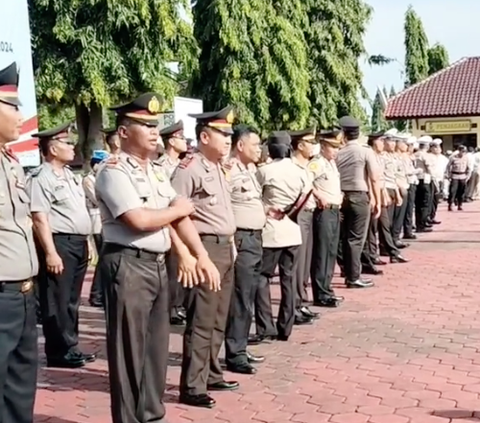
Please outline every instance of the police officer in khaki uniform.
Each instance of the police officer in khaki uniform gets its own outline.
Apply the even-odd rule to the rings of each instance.
[[[225,381],[218,357],[224,334],[232,293],[234,274],[234,237],[236,226],[230,198],[229,173],[225,173],[220,164],[227,155],[231,144],[233,113],[231,106],[218,111],[189,115],[197,120],[196,132],[198,144],[198,151],[185,158],[177,168],[172,177],[172,185],[179,194],[191,199],[196,208],[192,219],[206,249],[219,271],[221,278],[221,291],[213,292],[201,285],[188,291],[185,303],[187,311],[187,321],[184,336],[182,368],[180,382],[180,401],[188,405],[211,408],[215,405],[215,401],[207,392],[238,389],[238,383]]]
[[[378,166],[372,150],[359,145],[360,126],[358,121],[351,117],[347,116],[340,119],[339,123],[343,130],[346,143],[344,147],[340,149],[337,158],[337,166],[340,174],[341,186],[344,195],[342,207],[343,221],[342,240],[345,282],[348,288],[367,288],[373,286],[373,282],[367,279],[361,280],[361,256],[367,234],[371,214],[372,214],[369,195],[369,180],[372,188],[370,194],[373,198],[374,206],[373,216],[379,216],[381,203]]]
[[[417,233],[427,232],[431,232],[431,226],[428,222],[431,198],[431,186],[433,166],[428,150],[432,139],[430,136],[423,136],[418,139],[419,148],[415,155],[417,169],[419,169],[418,175],[418,183],[416,191],[415,210],[415,214],[416,220],[415,224]]]
[[[181,120],[174,124],[164,128],[159,132],[165,146],[165,153],[155,162],[161,166],[165,174],[170,178],[180,162],[180,156],[187,151],[187,142],[183,132],[184,128],[183,121]],[[185,325],[186,315],[183,305],[185,296],[183,286],[178,283],[176,274],[177,262],[175,254],[171,251],[167,256],[167,265],[170,282],[170,307],[171,311],[170,322],[172,325],[179,326]]]
[[[409,245],[404,243],[400,239],[400,238],[403,227],[406,212],[408,204],[408,190],[410,186],[407,175],[408,171],[404,157],[404,155],[408,149],[407,143],[411,135],[402,133],[396,135],[394,139],[396,143],[395,150],[395,154],[396,170],[395,174],[399,193],[401,197],[401,203],[395,207],[392,225],[392,235],[397,248],[403,248]]]
[[[406,259],[399,254],[399,249],[407,246],[402,243],[396,244],[393,235],[393,227],[395,207],[401,205],[402,200],[397,183],[397,162],[395,154],[395,140],[394,135],[386,133],[383,138],[384,144],[384,151],[380,154],[384,165],[384,178],[385,184],[384,186],[386,203],[382,209],[378,222],[378,229],[379,233],[381,254],[388,255],[391,263],[407,263]]]
[[[466,146],[461,145],[458,149],[458,154],[451,157],[446,169],[447,178],[450,180],[448,202],[448,210],[452,212],[452,207],[454,202],[456,203],[458,210],[463,210],[463,200],[467,182],[470,176],[471,170],[469,166]]]
[[[272,337],[282,341],[287,341],[292,331],[294,323],[301,324],[309,324],[313,319],[303,316],[295,318],[295,306],[296,290],[294,278],[294,268],[302,240],[300,226],[285,215],[269,212],[263,234],[263,255],[262,276],[259,288],[257,292],[255,306],[257,335],[268,338]],[[306,183],[305,170],[294,164],[291,158],[292,149],[290,136],[285,130],[271,133],[268,142],[269,154],[273,161],[259,168],[257,172],[257,178],[262,188],[264,205],[275,210],[287,210],[296,202],[298,197],[310,188]],[[273,321],[269,282],[269,278],[273,277],[276,266],[279,265],[281,290],[281,299],[276,325]]]
[[[236,251],[234,288],[225,335],[226,364],[228,370],[235,373],[248,374],[256,374],[256,369],[252,364],[265,361],[263,357],[254,356],[247,351],[248,337],[254,309],[254,298],[260,282],[262,262],[262,231],[266,222],[266,214],[262,201],[262,192],[255,175],[256,168],[255,164],[261,158],[260,139],[255,129],[245,125],[237,125],[234,130],[232,138],[232,156],[226,165],[230,174],[231,200],[236,223],[235,241]]]
[[[184,132],[184,125],[182,119],[174,124],[164,128],[159,132],[165,145],[165,152],[157,161],[169,178],[170,178],[180,162],[180,156],[187,151],[187,142],[183,132]]]
[[[179,270],[183,268],[180,264],[193,258],[190,253],[198,258],[195,265],[199,271],[213,267],[188,216],[193,212],[193,205],[187,199],[178,197],[161,168],[149,159],[157,147],[160,98],[156,93],[146,93],[127,104],[112,108],[117,114],[118,131],[121,142],[121,152],[117,157],[109,159],[99,171],[96,181],[96,191],[103,222],[104,246],[99,264],[102,280],[106,288],[107,344],[112,414],[113,423],[165,422],[165,408],[162,401],[165,386],[168,361],[169,319],[169,285],[165,262],[165,254],[170,248],[172,240],[179,257]]]
[[[340,182],[340,176],[335,161],[341,142],[340,135],[338,131],[320,133],[321,151],[319,156],[310,161],[308,169],[312,176],[315,191],[316,207],[313,218],[313,245],[311,269],[311,280],[314,305],[322,307],[337,307],[342,298],[336,296],[331,286],[333,277],[340,233],[340,209],[343,198]]]
[[[298,215],[297,222],[301,230],[302,240],[295,265],[294,274],[294,285],[296,288],[296,320],[313,319],[318,318],[318,313],[314,312],[307,307],[308,298],[307,289],[310,273],[312,258],[313,232],[313,215],[316,205],[314,196],[310,195],[309,199]],[[314,154],[314,148],[317,144],[315,127],[300,131],[289,131],[292,141],[292,161],[305,173],[305,185],[310,188],[313,187],[311,174],[307,169],[308,163]]]
[[[407,179],[409,185],[407,199],[407,203],[403,227],[403,239],[416,239],[416,235],[413,232],[414,213],[416,193],[418,182],[417,172],[420,170],[415,167],[416,159],[414,153],[415,146],[417,142],[417,138],[413,136],[408,139],[407,143],[408,147],[406,152],[402,154],[402,160],[406,169]]]
[[[95,193],[95,184],[96,176],[100,163],[109,157],[109,153],[101,150],[94,151],[90,160],[90,171],[83,179],[83,186],[86,198],[87,209],[88,209],[90,215],[92,226],[92,236],[97,256],[97,263],[98,265],[98,258],[100,254],[103,242],[101,232],[102,229],[100,211],[98,207],[98,204]],[[89,304],[93,307],[104,308],[105,304],[104,297],[104,291],[101,282],[100,273],[97,266],[94,275],[89,297]]]
[[[45,162],[33,171],[28,181],[28,190],[31,201],[31,209],[35,234],[40,244],[39,253],[40,268],[39,275],[39,289],[43,331],[45,338],[45,350],[48,366],[64,368],[78,368],[95,359],[94,354],[82,354],[78,348],[78,313],[83,283],[88,264],[88,243],[87,239],[91,232],[91,222],[81,181],[66,165],[74,159],[74,141],[72,137],[72,123],[68,122],[55,128],[34,134],[39,140],[39,146]]]
[[[34,244],[29,207],[29,198],[25,190],[25,176],[22,167],[14,155],[10,153],[6,143],[19,139],[22,117],[19,108],[17,65],[14,63],[0,71],[0,235],[2,241],[0,245],[0,379],[2,387],[0,391],[0,422],[5,423],[32,423],[37,376],[37,338],[35,301],[32,278],[38,273],[38,262]]]

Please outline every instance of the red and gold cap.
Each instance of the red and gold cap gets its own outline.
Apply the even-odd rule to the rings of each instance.
[[[16,64],[15,62],[10,65],[4,69],[0,70],[0,101],[14,106],[20,106],[21,104],[19,98],[18,89],[19,77]]]
[[[199,114],[189,114],[189,116],[197,120],[197,124],[201,124],[207,127],[215,129],[228,135],[232,135],[233,133],[232,125],[234,122],[234,114],[232,106],[228,106],[219,111],[210,112]]]
[[[114,111],[119,116],[125,116],[146,125],[154,127],[159,125],[160,123],[159,117],[162,109],[163,99],[159,94],[150,92],[141,95],[129,103],[123,105],[111,107],[110,110]]]

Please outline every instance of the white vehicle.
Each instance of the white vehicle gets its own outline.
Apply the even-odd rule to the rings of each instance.
[[[16,0],[12,1],[2,1],[1,9],[2,23],[0,27],[0,70],[16,61],[19,72],[19,95],[22,106],[20,107],[24,120],[20,139],[10,144],[12,150],[18,157],[22,166],[27,167],[32,167],[40,164],[40,157],[37,140],[32,138],[32,134],[38,131],[38,123],[31,48],[28,8],[27,0]]]

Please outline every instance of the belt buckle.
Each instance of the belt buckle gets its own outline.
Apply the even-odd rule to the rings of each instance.
[[[229,245],[230,244],[234,243],[234,235],[230,235],[232,236],[229,236],[228,241]]]
[[[26,294],[24,293],[28,293],[33,287],[33,283],[32,280],[28,280],[24,282],[23,281],[21,288],[21,293]]]

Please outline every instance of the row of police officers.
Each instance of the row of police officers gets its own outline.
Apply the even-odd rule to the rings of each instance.
[[[0,198],[2,229],[0,296],[0,367],[2,384],[0,412],[1,423],[32,423],[37,369],[37,340],[32,277],[37,275],[47,366],[77,368],[96,359],[94,354],[81,351],[78,346],[79,300],[89,257],[87,236],[96,233],[100,252],[91,303],[105,304],[112,417],[114,423],[165,422],[165,410],[162,400],[166,380],[169,332],[172,316],[185,322],[179,401],[188,405],[211,408],[216,404],[211,392],[238,389],[238,382],[225,380],[219,360],[220,347],[225,340],[227,370],[248,375],[257,372],[253,364],[265,360],[246,351],[249,343],[289,340],[294,325],[311,324],[319,315],[308,308],[307,282],[311,280],[314,306],[337,307],[343,299],[335,295],[331,285],[336,261],[341,265],[347,288],[368,288],[374,284],[360,275],[365,269],[375,273],[383,249],[394,264],[408,262],[398,251],[406,246],[399,237],[407,212],[394,224],[405,200],[421,201],[410,194],[409,172],[403,144],[409,144],[401,134],[372,134],[369,149],[359,144],[359,122],[347,116],[339,121],[342,130],[273,132],[266,141],[269,159],[261,164],[261,142],[256,129],[241,124],[233,128],[233,108],[194,115],[198,148],[187,156],[181,121],[162,131],[167,153],[159,160],[152,160],[157,151],[160,96],[148,92],[126,104],[112,108],[117,117],[115,128],[108,132],[112,155],[95,157],[91,164],[96,169],[92,179],[80,181],[67,166],[74,154],[71,123],[37,134],[44,163],[27,177],[6,144],[18,138],[22,120],[19,110],[17,69],[14,64],[0,72],[0,125],[1,161]],[[281,298],[277,319],[273,318],[269,282],[279,267]],[[248,336],[255,315],[256,336]],[[417,231],[423,228],[423,221],[416,219]],[[91,228],[99,214],[102,223]],[[402,173],[405,184],[401,185],[397,172]],[[414,234],[410,227],[403,237]]]

